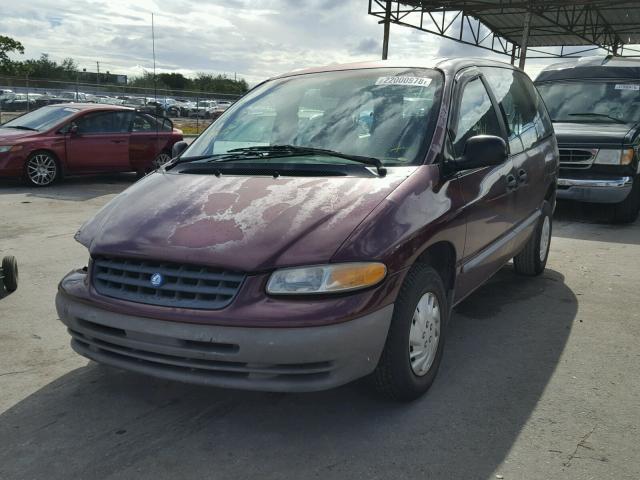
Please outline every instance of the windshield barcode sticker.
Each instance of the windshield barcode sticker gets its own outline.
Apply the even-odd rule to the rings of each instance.
[[[375,85],[392,85],[413,86],[428,87],[431,82],[431,78],[418,77],[402,76],[388,76],[378,78]]]
[[[636,84],[616,84],[615,87],[616,90],[625,90],[640,91],[640,85]]]

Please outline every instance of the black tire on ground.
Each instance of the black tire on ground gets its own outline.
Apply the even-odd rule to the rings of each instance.
[[[552,233],[552,208],[550,204],[545,201],[542,207],[542,214],[538,220],[537,225],[522,251],[514,257],[513,262],[516,273],[529,276],[536,276],[541,274],[545,269],[548,258]]]
[[[613,209],[613,219],[614,223],[619,223],[621,224],[634,222],[638,217],[640,213],[640,176],[637,176],[634,180],[631,192],[624,201],[614,205]]]
[[[18,268],[16,258],[12,256],[7,256],[2,259],[3,282],[7,291],[12,292],[16,290],[18,286]]]
[[[46,187],[52,185],[60,178],[61,174],[60,166],[56,157],[51,152],[45,151],[35,151],[30,154],[25,163],[24,176],[24,180],[28,185],[36,187]]]
[[[397,298],[390,327],[384,348],[378,364],[372,375],[372,381],[377,391],[385,396],[394,400],[408,401],[418,398],[428,390],[434,381],[441,361],[449,312],[448,300],[443,282],[438,273],[431,267],[425,264],[416,264],[408,272]],[[437,348],[432,362],[425,373],[418,375],[414,372],[410,350],[410,332],[415,320],[414,316],[419,302],[423,297],[429,293],[433,294],[437,300],[440,313],[440,320],[439,331],[434,331],[434,336],[437,342]]]

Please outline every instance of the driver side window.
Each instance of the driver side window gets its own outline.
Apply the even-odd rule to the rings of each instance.
[[[490,98],[484,85],[480,78],[476,78],[466,84],[462,93],[459,110],[457,125],[454,131],[453,147],[454,153],[457,158],[461,157],[464,153],[465,146],[468,139],[477,135],[493,135],[502,137],[502,133],[496,112],[491,102]]]

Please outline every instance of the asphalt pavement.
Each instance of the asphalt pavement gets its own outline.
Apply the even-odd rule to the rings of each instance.
[[[0,293],[0,479],[245,479],[366,479],[640,479],[640,383],[637,376],[640,363],[640,223],[619,227],[604,223],[606,210],[561,203],[556,214],[548,269],[540,278],[518,278],[509,265],[457,308],[449,328],[445,355],[438,378],[427,396],[407,405],[381,400],[361,381],[332,391],[308,394],[273,394],[206,388],[159,380],[97,365],[75,354],[69,346],[69,337],[56,315],[54,303],[57,282],[67,271],[87,264],[87,251],[72,238],[79,225],[136,178],[130,175],[69,179],[48,189],[31,189],[12,182],[0,183],[0,255],[13,254],[19,259],[20,287],[14,294]]]

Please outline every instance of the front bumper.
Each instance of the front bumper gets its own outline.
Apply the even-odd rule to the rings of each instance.
[[[625,200],[631,191],[633,183],[633,177],[629,176],[622,177],[593,179],[558,178],[557,198],[587,202],[600,203],[619,203]]]
[[[369,314],[344,323],[317,327],[281,328],[260,328],[217,326],[171,322],[111,312],[80,301],[62,291],[55,297],[58,314],[72,336],[71,345],[76,352],[95,361],[124,369],[167,379],[212,386],[254,390],[292,392],[315,391],[336,387],[371,373],[375,368],[385,343],[393,311],[393,304]]]

